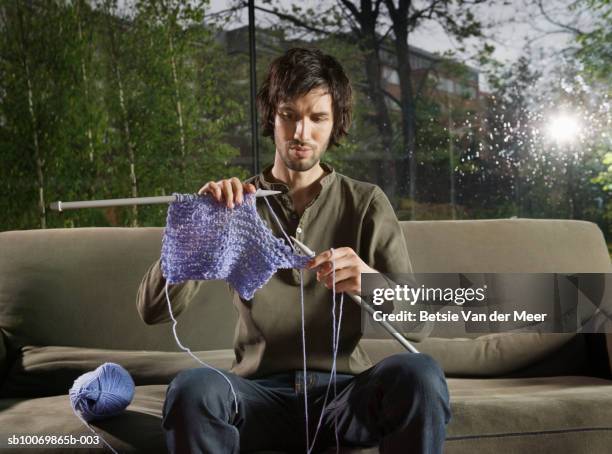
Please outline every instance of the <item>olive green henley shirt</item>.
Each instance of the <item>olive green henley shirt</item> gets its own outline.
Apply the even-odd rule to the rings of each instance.
[[[326,174],[319,180],[321,192],[307,205],[301,217],[294,209],[288,186],[275,180],[271,174],[271,165],[265,168],[262,173],[247,180],[258,188],[278,190],[283,192],[268,199],[286,233],[295,237],[317,253],[333,248],[350,247],[371,267],[381,273],[413,273],[403,233],[390,202],[382,190],[374,184],[358,181],[338,173],[328,164],[320,163]],[[249,300],[244,300],[232,288],[233,303],[239,315],[234,337],[235,361],[231,371],[241,376],[252,377],[302,369],[302,348],[300,294],[300,269],[284,269],[279,271]],[[302,270],[304,284],[305,330],[308,369],[329,371],[332,363],[331,339],[332,327],[332,291],[316,279],[315,270]],[[337,361],[338,373],[359,373],[371,366],[370,361],[358,345],[361,335],[361,308],[349,298],[345,297]],[[149,324],[170,321],[164,290],[165,282],[158,259],[143,277],[137,296],[137,307],[142,318]],[[168,287],[174,314],[180,314],[189,303],[202,281],[187,281]],[[258,197],[256,204],[258,213],[277,237],[284,238],[263,199]]]

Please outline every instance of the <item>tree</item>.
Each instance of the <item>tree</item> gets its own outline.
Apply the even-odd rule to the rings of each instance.
[[[166,206],[143,206],[138,211],[124,208],[68,211],[60,214],[47,210],[49,201],[115,198],[138,194],[153,195],[174,192],[194,192],[208,179],[245,174],[244,169],[229,164],[239,151],[230,141],[230,136],[242,122],[248,105],[245,89],[229,75],[236,65],[235,57],[227,56],[215,39],[215,30],[200,24],[207,3],[187,0],[125,3],[122,12],[112,0],[94,3],[83,1],[32,2],[0,0],[0,151],[3,164],[0,169],[3,186],[0,203],[4,213],[0,229],[12,229],[101,225],[164,225]]]
[[[274,6],[258,6],[258,10],[275,16],[297,34],[300,29],[317,40],[318,46],[322,37],[333,35],[349,44],[357,44],[359,52],[354,58],[363,59],[361,74],[352,79],[358,81],[365,80],[365,84],[360,85],[367,97],[375,114],[370,119],[376,126],[382,144],[379,154],[389,162],[396,157],[409,162],[409,185],[411,198],[416,200],[416,162],[415,143],[417,134],[416,125],[416,105],[421,88],[413,78],[413,71],[410,66],[408,40],[410,34],[428,20],[441,24],[445,31],[460,40],[473,36],[480,36],[480,25],[472,12],[472,7],[485,0],[461,0],[457,3],[451,0],[435,0],[419,2],[410,0],[391,1],[367,0],[354,1],[348,0],[339,0],[332,7],[325,7],[319,12],[296,5],[286,8],[273,4],[272,0],[263,2]],[[398,71],[401,94],[397,97],[384,90],[382,51],[393,56],[394,62],[386,62]],[[382,179],[385,190],[393,196],[399,186],[396,174],[397,170],[389,165],[383,171]],[[399,147],[394,133],[393,116],[388,109],[389,104],[400,107],[399,126],[402,143]],[[386,10],[386,16],[381,8],[384,3]],[[392,196],[392,203],[398,202],[396,198]],[[389,46],[388,36],[393,37]]]

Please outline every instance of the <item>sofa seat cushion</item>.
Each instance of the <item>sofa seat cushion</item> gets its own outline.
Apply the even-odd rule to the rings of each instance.
[[[26,346],[21,349],[19,357],[14,362],[6,378],[0,387],[0,397],[42,397],[65,394],[80,375],[93,370],[105,362],[115,362],[124,367],[131,375],[136,385],[168,384],[182,370],[202,366],[185,352],[136,351],[132,350],[113,350],[59,346]],[[230,368],[235,356],[232,349],[193,352],[197,357],[211,366],[226,370]]]
[[[137,386],[133,401],[122,415],[92,423],[93,428],[118,452],[166,453],[166,449],[161,426],[161,414],[167,385]],[[0,399],[0,427],[9,428],[11,433],[20,432],[24,434],[93,435],[90,431],[77,417],[73,412],[67,395],[28,399],[10,398]],[[99,447],[68,449],[62,448],[62,452],[85,453],[89,452],[96,453],[102,452]],[[23,452],[58,452],[57,449],[41,449],[35,450],[23,448]],[[10,450],[16,453],[22,449]]]
[[[553,452],[557,453],[605,452],[612,443],[612,381],[579,376],[510,379],[448,379],[451,398],[452,418],[448,428],[445,452],[452,454],[480,452]],[[161,417],[166,385],[137,386],[134,401],[121,416],[94,423],[95,427],[113,447],[122,452],[137,451],[151,453],[166,452],[161,425]],[[0,399],[0,427],[23,428],[24,433],[85,435],[89,432],[73,413],[67,395],[32,399]],[[377,452],[363,449],[343,452],[362,453]],[[78,448],[74,453],[84,453],[89,450]]]
[[[150,454],[167,452],[161,425],[162,411],[167,385],[136,386],[136,392],[133,400],[124,413],[116,417],[94,422],[92,425],[117,452],[138,452]],[[0,399],[0,427],[10,427],[12,432],[28,435],[36,434],[92,435],[88,428],[76,417],[71,408],[68,395],[29,399]],[[29,454],[46,452],[57,453],[57,448],[23,449],[14,448],[10,451],[15,454],[22,452]],[[84,454],[101,452],[99,448],[89,448],[61,449],[62,453]],[[374,453],[378,450],[366,449],[357,449],[342,452],[360,454]],[[0,441],[0,452],[3,445]],[[17,428],[23,428],[20,432]]]
[[[453,454],[481,452],[507,452],[515,453],[536,452],[573,453],[608,452],[612,442],[612,381],[584,376],[560,376],[510,379],[448,379],[451,398],[452,418],[448,428],[445,452]]]

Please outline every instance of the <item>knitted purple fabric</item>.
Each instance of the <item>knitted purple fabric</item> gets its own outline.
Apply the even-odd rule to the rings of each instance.
[[[245,194],[243,204],[230,209],[209,195],[175,194],[177,200],[169,205],[162,245],[161,264],[162,272],[168,283],[173,284],[189,280],[225,279],[244,299],[251,299],[256,290],[262,287],[279,268],[303,268],[308,261],[309,257],[298,255],[282,240],[274,236],[258,215],[253,194]]]

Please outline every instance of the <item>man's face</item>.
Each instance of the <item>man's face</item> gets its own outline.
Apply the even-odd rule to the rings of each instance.
[[[276,149],[287,168],[297,171],[307,171],[317,164],[328,145],[333,126],[332,99],[325,89],[317,88],[298,98],[280,103],[275,116],[274,136]]]

